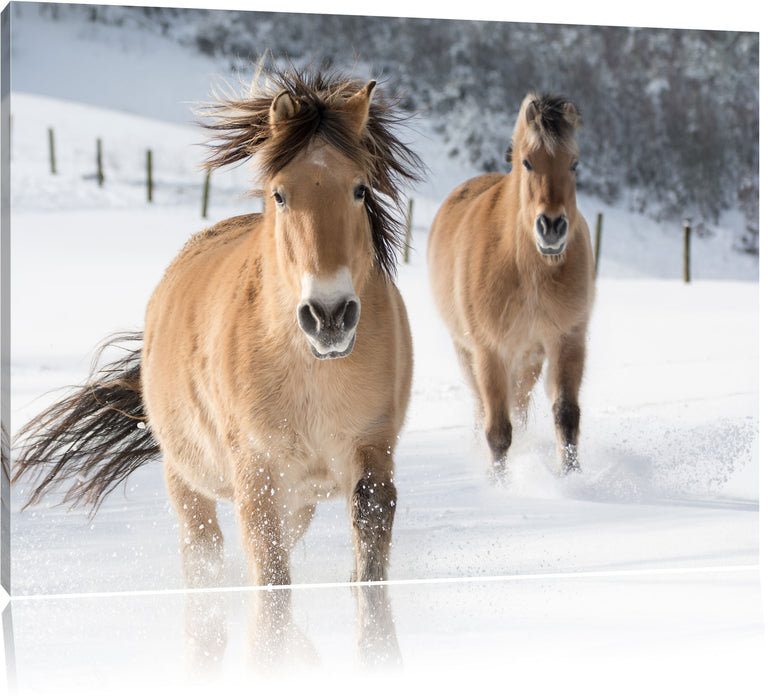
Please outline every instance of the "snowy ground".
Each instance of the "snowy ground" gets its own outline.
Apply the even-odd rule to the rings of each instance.
[[[759,289],[757,263],[712,239],[694,241],[693,284],[681,284],[681,232],[581,197],[580,207],[591,223],[604,211],[603,253],[584,390],[580,475],[560,481],[548,471],[554,448],[549,405],[539,390],[527,430],[510,454],[511,483],[496,489],[485,476],[485,450],[474,432],[472,402],[458,370],[448,337],[430,302],[424,262],[427,228],[443,194],[467,173],[440,160],[431,141],[418,134],[416,144],[432,167],[432,181],[416,191],[412,260],[399,271],[399,283],[410,313],[417,358],[409,418],[396,457],[399,498],[392,555],[390,594],[406,671],[384,687],[434,677],[437,690],[476,679],[484,685],[513,679],[515,690],[617,687],[622,677],[637,697],[671,689],[765,698],[754,681],[762,667],[764,631],[759,568]],[[11,377],[12,431],[56,397],[50,390],[84,379],[97,342],[113,331],[141,328],[145,303],[166,265],[190,234],[207,224],[257,206],[237,196],[251,185],[242,169],[215,175],[208,222],[200,214],[199,134],[185,126],[17,92],[12,99]],[[18,514],[22,493],[12,493],[12,602],[3,617],[10,677],[22,695],[46,695],[64,684],[75,693],[118,694],[176,686],[185,676],[184,624],[189,624],[177,555],[177,524],[169,508],[159,466],[150,464],[131,478],[126,492],[113,495],[92,523],[80,512],[38,506]],[[322,505],[293,559],[294,619],[317,651],[319,664],[293,680],[293,688],[326,688],[355,670],[350,540],[344,501]],[[250,594],[229,504],[222,504],[229,591],[204,593],[228,638],[218,687],[233,688],[247,680],[242,643]],[[144,149],[153,147],[158,170],[154,204],[144,202]],[[100,190],[93,174],[96,137],[104,139],[107,184]],[[46,128],[56,128],[58,174],[48,174]],[[284,675],[261,680],[265,689],[291,680]]]

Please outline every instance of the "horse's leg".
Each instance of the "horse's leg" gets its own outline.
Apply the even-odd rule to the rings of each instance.
[[[280,516],[280,512],[287,512],[277,498],[272,497],[272,479],[258,479],[254,476],[246,481],[252,485],[242,493],[255,495],[240,499],[238,507],[238,520],[254,586],[290,584],[290,553],[294,545],[304,534],[315,512],[315,505],[304,506],[288,516]],[[261,588],[253,593],[251,615],[247,633],[251,663],[255,669],[276,669],[285,665],[314,662],[317,657],[314,647],[304,633],[293,621],[291,588]]]
[[[495,354],[485,349],[478,349],[475,353],[473,367],[480,398],[484,410],[485,430],[486,439],[491,452],[494,470],[501,473],[505,467],[506,455],[512,441],[512,425],[510,420],[509,399],[509,377],[503,361]]]
[[[234,495],[237,519],[243,548],[246,554],[252,584],[257,586],[290,584],[290,552],[287,540],[288,534],[279,511],[278,499],[275,493],[276,489],[267,464],[262,465],[249,462],[238,465],[236,470]]]
[[[585,340],[582,334],[564,336],[549,351],[548,376],[548,389],[552,406],[556,436],[558,457],[563,473],[580,469],[577,451],[580,419],[580,410],[578,398],[585,362]]]
[[[297,667],[301,664],[310,665],[318,661],[318,656],[314,646],[308,637],[293,621],[292,589],[284,588],[260,588],[253,591],[251,597],[250,623],[247,629],[247,638],[249,657],[252,667],[258,670],[277,670],[282,667]]]
[[[386,579],[393,522],[396,505],[396,491],[393,481],[393,461],[387,444],[381,447],[362,447],[357,452],[357,465],[359,477],[351,498],[351,519],[355,558],[354,581],[361,582],[381,581]],[[367,585],[356,588],[358,620],[358,648],[361,661],[369,665],[399,662],[400,655],[386,587],[382,585]]]
[[[530,406],[531,394],[538,379],[541,374],[543,362],[543,354],[540,359],[531,358],[531,361],[520,367],[513,377],[513,389],[512,393],[515,401],[515,423],[522,428],[526,428],[528,417],[528,411]]]
[[[213,587],[220,584],[223,562],[223,539],[216,515],[216,503],[214,499],[192,489],[169,461],[165,459],[165,475],[169,495],[180,522],[181,538],[181,552],[185,585],[190,588]]]
[[[209,674],[221,670],[228,638],[227,627],[226,600],[222,594],[211,591],[189,591],[185,594],[184,605],[185,659],[188,672],[196,674]]]
[[[401,654],[395,628],[387,584],[375,584],[377,585],[359,586],[356,590],[358,623],[357,636],[357,650],[359,662],[366,667],[389,667],[401,664]]]
[[[482,401],[480,396],[476,378],[474,373],[472,352],[454,340],[454,346],[460,367],[465,379],[473,393],[475,397],[477,414],[477,419],[481,421],[484,410]]]
[[[397,493],[393,481],[393,462],[388,445],[382,447],[367,446],[358,449],[356,455],[358,479],[351,498],[351,526],[354,544],[355,560],[354,581],[377,581],[384,580],[386,575],[393,521],[396,504]]]

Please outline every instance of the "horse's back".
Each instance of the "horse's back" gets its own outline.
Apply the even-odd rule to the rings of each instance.
[[[263,215],[259,213],[251,213],[228,218],[196,233],[190,237],[178,254],[169,265],[165,277],[171,272],[186,266],[197,257],[241,239],[250,233],[261,223]],[[165,282],[164,277],[160,286]]]
[[[450,225],[452,217],[462,218],[462,213],[468,211],[481,200],[491,198],[497,191],[498,186],[504,182],[505,175],[501,173],[486,173],[466,181],[454,189],[443,202],[435,218],[430,236],[430,241],[439,236],[451,235],[451,230],[456,228]]]
[[[506,175],[499,173],[489,173],[472,178],[454,189],[441,206],[434,220],[429,234],[428,251],[428,265],[432,293],[440,313],[455,336],[464,334],[466,330],[462,315],[466,307],[471,307],[471,296],[477,285],[476,279],[486,273],[484,268],[493,267],[488,259],[498,246],[501,235],[500,223],[504,217],[503,209],[508,200],[505,195]]]
[[[484,235],[482,231],[490,227],[490,219],[494,210],[500,207],[504,199],[502,195],[505,176],[499,173],[488,173],[473,178],[459,185],[444,201],[435,217],[430,230],[428,247],[431,270],[450,271],[453,257],[463,254],[461,248],[479,244]]]
[[[147,308],[146,327],[153,325],[158,321],[168,325],[172,320],[169,315],[176,301],[188,305],[200,303],[192,297],[199,295],[194,288],[202,286],[218,286],[223,277],[214,273],[219,266],[230,263],[231,254],[235,247],[246,240],[248,236],[261,222],[262,214],[247,214],[226,219],[191,236],[175,258],[170,263],[152,295]]]

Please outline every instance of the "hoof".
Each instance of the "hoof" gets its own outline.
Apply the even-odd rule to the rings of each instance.
[[[507,468],[505,458],[494,461],[491,465],[488,471],[488,477],[491,484],[495,486],[504,487],[508,485],[509,479],[509,472]]]
[[[581,472],[581,467],[578,456],[576,445],[567,445],[561,449],[560,453],[561,463],[561,474],[565,476],[566,475],[573,472]]]

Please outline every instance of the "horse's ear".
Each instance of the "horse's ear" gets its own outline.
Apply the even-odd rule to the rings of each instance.
[[[576,129],[579,125],[581,121],[581,116],[575,105],[568,100],[565,104],[563,109],[566,120],[573,129]]]
[[[527,125],[531,125],[536,119],[539,113],[537,105],[535,99],[528,99],[525,108],[525,120]]]
[[[371,79],[363,88],[353,95],[345,100],[341,109],[349,115],[354,131],[359,134],[364,130],[368,121],[372,94],[376,85],[376,81]]]
[[[281,122],[295,116],[298,111],[298,105],[288,91],[284,91],[275,96],[269,111],[269,116],[270,126],[273,128]]]

